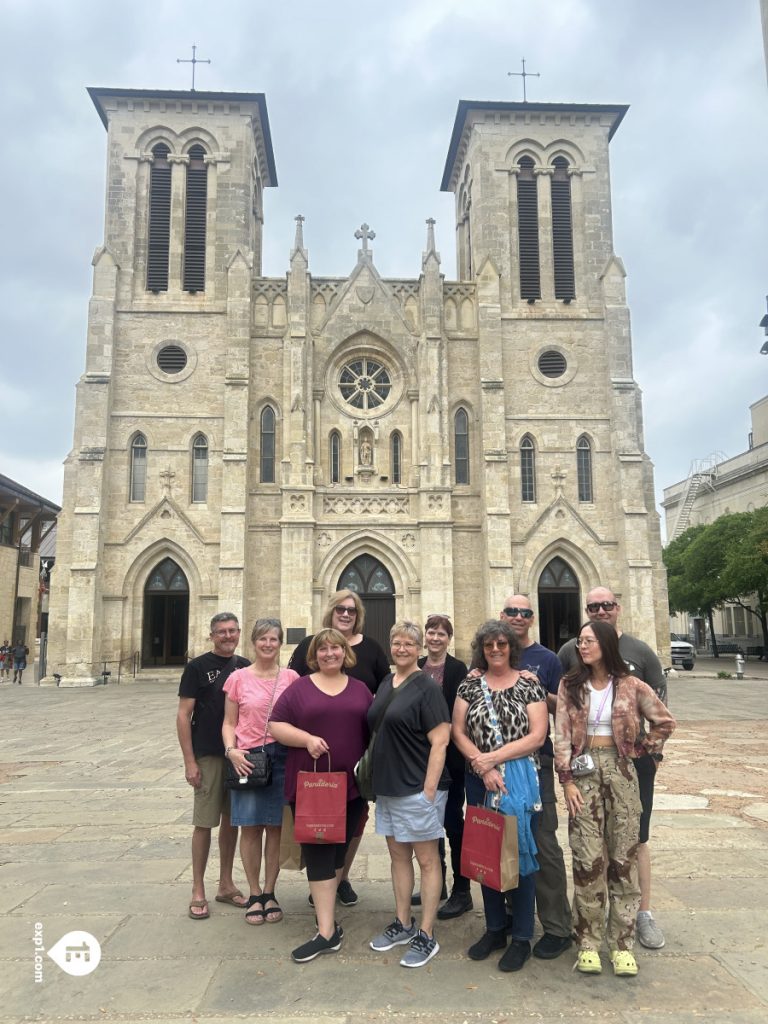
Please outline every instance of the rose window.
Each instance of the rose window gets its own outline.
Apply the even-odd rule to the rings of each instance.
[[[366,410],[374,409],[382,405],[389,396],[392,385],[389,373],[383,365],[371,359],[361,358],[348,363],[342,368],[339,380],[339,389],[344,400],[355,408]]]

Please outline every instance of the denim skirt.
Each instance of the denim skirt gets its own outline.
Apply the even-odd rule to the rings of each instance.
[[[236,826],[278,826],[282,824],[284,800],[285,769],[287,753],[287,748],[279,743],[275,742],[267,747],[272,760],[272,780],[269,786],[257,789],[230,791],[231,801],[231,825]]]

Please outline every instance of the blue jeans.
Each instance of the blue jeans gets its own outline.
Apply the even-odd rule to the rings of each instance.
[[[518,887],[509,891],[509,906],[513,916],[512,940],[521,941],[531,941],[534,929],[535,891],[536,872],[520,877]],[[504,893],[499,892],[481,885],[487,931],[504,931],[507,924],[507,906]],[[471,806],[483,806],[486,790],[482,780],[472,773],[467,772],[465,778],[467,802]],[[535,836],[539,815],[535,814],[530,825]]]

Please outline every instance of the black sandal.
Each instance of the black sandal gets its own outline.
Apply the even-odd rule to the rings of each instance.
[[[266,913],[264,909],[265,894],[250,895],[245,908],[245,919],[247,924],[252,925],[262,925],[265,921],[266,917]]]
[[[263,909],[264,917],[267,923],[278,923],[283,920],[283,912],[276,899],[274,893],[268,893],[264,892],[261,897],[263,901],[264,911]],[[275,903],[273,907],[267,909],[266,904],[270,902]],[[280,915],[276,917],[269,917],[276,914]]]

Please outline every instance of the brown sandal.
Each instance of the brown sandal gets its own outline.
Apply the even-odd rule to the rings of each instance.
[[[190,900],[188,911],[188,916],[194,920],[204,920],[210,917],[208,906],[208,901],[205,899]],[[203,913],[193,913],[193,908],[203,908],[205,912]]]

